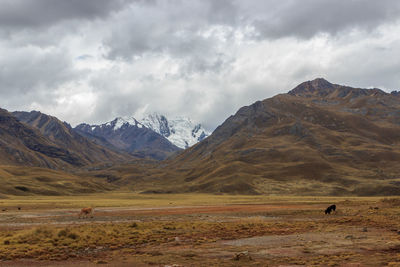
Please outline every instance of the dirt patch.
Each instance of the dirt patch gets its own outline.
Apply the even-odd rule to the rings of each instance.
[[[206,266],[385,266],[391,263],[394,267],[400,260],[400,210],[397,203],[355,203],[349,202],[337,203],[338,211],[330,215],[323,214],[326,203],[312,202],[308,204],[215,205],[201,206],[174,206],[151,208],[143,208],[133,207],[95,208],[94,218],[78,219],[79,209],[56,209],[52,210],[9,212],[0,214],[0,253],[0,266],[95,266]],[[378,205],[378,209],[372,208]]]
[[[122,214],[134,214],[162,215],[177,214],[200,214],[204,213],[208,214],[219,213],[249,213],[269,211],[276,210],[295,210],[299,209],[303,210],[318,209],[322,208],[320,206],[312,205],[227,205],[225,206],[203,206],[181,207],[148,208],[140,209],[124,208],[126,209],[97,209],[96,212],[98,214],[102,214],[102,212],[106,212]]]
[[[187,206],[183,207],[179,206],[175,207],[141,208],[132,207],[122,208],[95,208],[93,217],[82,218],[78,218],[79,210],[59,210],[47,210],[35,212],[11,212],[0,214],[0,227],[17,226],[17,227],[32,226],[44,224],[58,224],[62,225],[73,224],[100,223],[105,222],[120,222],[136,220],[142,216],[150,217],[155,216],[166,216],[193,215],[197,217],[209,214],[225,214],[224,218],[228,218],[230,214],[249,214],[276,211],[307,210],[313,210],[322,209],[321,205],[222,205],[220,206]],[[276,219],[276,216],[268,216],[272,219]]]
[[[380,229],[369,228],[367,232],[363,232],[364,228],[356,227],[347,227],[333,232],[318,232],[284,235],[280,235],[260,236],[222,242],[223,245],[238,246],[251,246],[262,249],[258,250],[256,254],[277,257],[284,257],[305,256],[311,254],[316,254],[325,255],[355,252],[359,253],[365,251],[385,250],[400,247],[400,241],[394,241],[398,236],[389,231],[384,231]]]

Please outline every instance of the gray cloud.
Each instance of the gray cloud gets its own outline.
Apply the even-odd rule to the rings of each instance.
[[[48,27],[60,22],[73,19],[83,19],[87,20],[105,17],[109,15],[109,14],[122,8],[127,2],[126,0],[83,0],[65,0],[61,1],[47,0],[1,0],[0,19],[0,27],[23,28]]]
[[[72,81],[78,81],[85,72],[79,72],[73,69],[70,61],[63,51],[57,49],[45,51],[38,48],[32,47],[21,48],[16,50],[10,48],[6,49],[0,47],[0,51],[4,52],[0,56],[0,92],[3,97],[1,98],[0,105],[12,109],[25,109],[37,106],[49,107],[53,106],[57,106],[57,96],[59,87],[64,85]]]
[[[172,116],[185,115],[205,124],[211,130],[242,106],[289,90],[301,82],[318,77],[324,77],[332,82],[361,87],[380,87],[398,90],[400,81],[399,70],[400,20],[400,3],[396,0],[367,1],[355,0],[290,0],[286,1],[270,0],[217,0],[192,1],[176,0],[113,0],[67,0],[63,1],[43,0],[0,0],[0,107],[12,110],[39,109],[74,124],[82,122],[101,123],[116,117],[156,111]]]
[[[230,26],[235,23],[237,15],[236,7],[229,1],[223,1],[197,1],[193,2],[183,1],[169,1],[141,2],[132,4],[130,9],[123,11],[120,16],[115,18],[115,22],[109,31],[109,35],[105,38],[104,43],[109,49],[108,58],[112,60],[120,59],[130,61],[137,56],[154,53],[162,55],[166,54],[182,61],[182,73],[204,72],[209,70],[216,71],[232,61],[224,55],[223,49],[218,48],[219,38],[232,38],[232,29],[223,29],[218,36],[214,33],[207,33],[211,27],[218,25]]]
[[[327,33],[335,35],[345,30],[353,29],[366,30],[370,30],[375,28],[384,23],[398,20],[400,17],[400,2],[393,0],[372,1],[354,0],[309,0],[295,1],[252,1],[247,10],[249,13],[247,18],[257,31],[260,36],[264,38],[276,38],[288,36],[294,36],[304,38],[309,38],[319,33]]]
[[[61,51],[47,52],[38,51],[35,49],[28,49],[30,48],[13,53],[13,57],[3,59],[0,69],[0,92],[6,94],[24,94],[39,87],[46,88],[54,88],[63,83],[64,82],[72,80],[76,78],[76,74],[71,69],[70,63],[64,56]]]
[[[400,20],[400,2],[393,0],[371,1],[367,3],[362,0],[327,0],[281,1],[277,0],[257,1],[213,1],[152,1],[151,4],[141,2],[132,4],[130,10],[116,20],[116,30],[112,30],[105,43],[110,49],[109,58],[120,58],[128,60],[133,56],[145,53],[163,52],[177,54],[194,53],[201,43],[207,43],[213,47],[213,36],[204,37],[199,32],[218,26],[224,26],[231,32],[238,29],[249,28],[255,30],[252,34],[254,38],[265,38],[272,39],[293,36],[303,38],[310,38],[317,34],[326,33],[334,35],[346,30],[373,30],[382,24]],[[227,41],[232,41],[233,35],[226,34]]]

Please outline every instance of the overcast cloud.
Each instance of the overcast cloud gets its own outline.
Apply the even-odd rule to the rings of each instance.
[[[400,1],[394,0],[263,0],[255,1],[203,0],[199,1],[167,0],[140,1],[116,0],[0,0],[0,107],[10,110],[38,110],[53,115],[74,125],[81,122],[102,123],[119,116],[138,116],[150,112],[160,112],[169,116],[182,115],[188,116],[212,130],[242,106],[288,91],[301,82],[322,76],[332,82],[357,87],[379,87],[388,91],[400,89]]]

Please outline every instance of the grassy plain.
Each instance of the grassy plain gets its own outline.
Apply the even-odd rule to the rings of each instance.
[[[98,194],[75,196],[24,196],[10,196],[0,200],[0,208],[8,210],[0,213],[0,265],[65,266],[88,266],[100,264],[115,266],[276,266],[284,265],[307,266],[400,266],[400,198],[356,197],[314,197],[219,195],[195,194],[137,194],[126,192],[111,192]],[[79,209],[86,206],[95,206],[94,216],[78,219]],[[334,214],[324,215],[324,209],[333,202],[338,208]]]
[[[362,202],[372,202],[380,199],[383,197],[336,197],[306,196],[302,197],[296,196],[246,195],[226,195],[204,194],[195,193],[189,194],[144,194],[120,191],[115,191],[106,193],[87,194],[66,196],[40,196],[36,195],[28,196],[20,196],[8,195],[6,198],[0,199],[0,208],[9,206],[14,207],[19,206],[31,209],[66,208],[81,208],[86,206],[97,207],[153,207],[170,206],[213,205],[248,204],[256,204],[275,203],[273,204],[292,203],[296,204],[305,203],[329,203],[345,201]]]

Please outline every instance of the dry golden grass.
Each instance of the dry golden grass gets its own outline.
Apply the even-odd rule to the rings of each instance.
[[[344,263],[358,263],[362,266],[383,266],[392,263],[400,262],[400,237],[397,233],[400,229],[400,198],[320,197],[235,196],[195,194],[143,195],[123,192],[73,197],[42,197],[32,196],[25,198],[16,196],[1,200],[2,207],[22,204],[22,211],[0,213],[0,259],[11,264],[19,264],[19,259],[29,259],[37,264],[43,261],[61,261],[63,265],[77,261],[100,262],[113,262],[118,264],[139,265],[158,265],[177,264],[185,266],[243,266],[243,259],[234,260],[236,254],[242,251],[248,251],[251,258],[246,261],[246,266],[278,266],[282,264],[304,264],[308,266],[340,266]],[[95,213],[94,218],[79,219],[74,215],[64,215],[65,220],[54,221],[54,217],[44,217],[36,221],[23,216],[41,208],[40,214],[63,214],[59,212],[54,213],[54,208],[77,208],[90,205],[108,207],[109,213]],[[117,207],[155,208],[169,206],[172,210],[182,208],[188,213],[121,213]],[[253,237],[262,239],[269,238],[267,250],[264,244],[240,245],[241,240],[248,242]],[[328,216],[323,213],[323,208],[334,202],[338,207],[337,213]],[[200,205],[211,211],[191,212],[195,205]],[[241,205],[247,207],[266,207],[265,210],[255,209],[231,209]],[[223,207],[226,212],[211,212],[216,205]],[[297,236],[302,241],[300,246],[291,240]],[[56,207],[50,203],[57,203]]]
[[[31,209],[35,210],[53,208],[80,208],[89,206],[94,207],[163,207],[168,206],[219,205],[246,204],[285,204],[320,203],[336,203],[345,201],[360,202],[373,202],[382,198],[378,197],[334,197],[312,196],[305,196],[301,197],[295,196],[278,196],[256,195],[221,195],[196,193],[184,194],[144,194],[122,191],[113,191],[106,193],[85,194],[70,196],[19,196],[7,195],[6,198],[0,199],[0,207],[14,207],[19,206],[25,209]],[[393,199],[400,199],[400,198],[390,198]]]
[[[60,195],[68,195],[85,194],[97,192],[103,192],[117,188],[101,179],[97,179],[89,177],[83,177],[61,171],[35,167],[11,166],[0,165],[0,193],[3,198],[7,195],[51,195],[55,196]]]
[[[238,222],[226,222],[222,223],[216,222],[192,221],[177,222],[173,221],[159,222],[108,223],[62,227],[52,226],[43,226],[19,230],[10,230],[0,233],[0,259],[5,260],[24,258],[34,258],[40,260],[48,259],[53,260],[66,259],[81,256],[92,256],[93,251],[116,250],[126,248],[136,248],[140,247],[177,244],[183,242],[198,245],[206,243],[213,243],[219,240],[228,240],[233,237],[238,238],[270,234],[286,234],[310,230],[314,227],[314,223],[299,223],[295,224],[281,223],[277,225],[275,223],[242,219]]]

